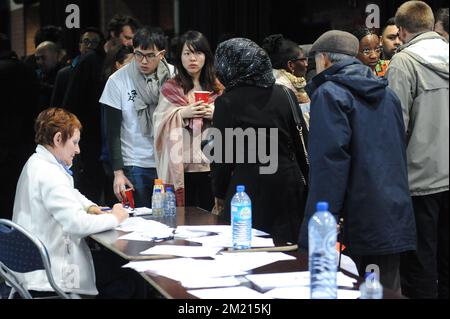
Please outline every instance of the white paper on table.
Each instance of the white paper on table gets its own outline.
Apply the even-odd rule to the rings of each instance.
[[[171,268],[182,268],[186,264],[194,260],[190,258],[176,258],[174,259],[166,259],[146,261],[136,261],[130,262],[122,266],[122,268],[129,268],[133,269],[138,272],[142,272],[149,271],[157,273],[159,270]]]
[[[221,247],[215,247],[193,246],[166,245],[158,245],[141,252],[140,254],[148,255],[146,254],[168,255],[184,257],[211,257],[217,254],[221,249]]]
[[[278,299],[310,299],[310,286],[297,286],[295,287],[290,287],[276,288],[269,291],[265,293],[266,296],[271,298]],[[360,296],[360,292],[357,290],[353,290],[337,289],[337,299],[358,299]]]
[[[359,271],[358,273],[357,267],[354,261],[349,257],[343,254],[341,254],[341,259],[340,268],[345,270],[357,276],[359,276]]]
[[[200,243],[205,246],[224,247],[230,248],[233,247],[231,235],[223,234],[209,236],[194,238],[188,238],[185,240]],[[272,238],[252,237],[251,240],[251,248],[270,247],[275,247],[274,243]]]
[[[152,210],[151,208],[143,207],[138,207],[133,209],[129,208],[126,208],[129,214],[133,214],[135,216],[147,215],[151,215],[152,214]]]
[[[253,283],[258,287],[263,290],[275,288],[280,287],[303,286],[310,286],[310,271],[304,271],[302,272],[295,272],[279,273],[263,274],[249,275],[245,277]],[[337,276],[337,286],[353,288],[356,280],[338,271]]]
[[[139,272],[148,272],[153,274],[167,277],[181,282],[186,281],[196,281],[198,277],[200,280],[206,280],[203,278],[211,278],[233,276],[239,276],[247,274],[246,272],[238,268],[237,265],[224,265],[214,260],[197,260],[189,258],[177,258],[175,259],[163,260],[143,261],[131,262],[121,267],[124,268],[131,268]]]
[[[221,287],[226,287],[237,286],[241,283],[233,275],[229,277],[204,277],[186,278],[181,281],[182,286],[188,289],[206,288]]]
[[[231,237],[231,226],[229,225],[197,225],[193,226],[187,225],[181,225],[183,226],[178,226],[175,233],[187,231],[197,232],[209,232],[223,234],[230,234]],[[252,236],[268,236],[269,234],[265,232],[260,230],[252,229]]]
[[[185,230],[179,231],[178,228],[177,228],[174,234],[174,238],[186,239],[189,238],[201,237],[206,236],[210,234],[210,232],[197,231],[193,231]]]
[[[120,236],[118,239],[126,240],[139,241],[153,241],[159,239],[169,238],[173,236],[173,230],[170,228],[166,229],[163,229],[150,232],[135,232],[129,233],[125,235]]]
[[[240,287],[222,288],[207,289],[191,290],[187,290],[188,293],[201,299],[270,299],[270,297],[244,286],[238,286]]]
[[[116,229],[126,232],[134,232],[134,231],[150,233],[154,231],[155,232],[168,229],[173,229],[166,225],[162,223],[155,221],[151,220],[147,220],[141,217],[130,217],[120,224]]]
[[[247,271],[261,267],[278,261],[287,260],[295,260],[296,258],[287,254],[279,252],[240,252],[236,253],[224,253],[217,255],[213,257],[218,262],[222,264],[226,267],[231,267],[235,265],[244,271]]]

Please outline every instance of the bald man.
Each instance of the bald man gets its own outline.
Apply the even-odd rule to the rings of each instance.
[[[37,72],[40,84],[40,92],[39,107],[42,109],[49,107],[53,89],[55,82],[57,73],[61,66],[59,62],[60,48],[54,42],[46,41],[38,45],[35,54],[36,61],[38,68]]]

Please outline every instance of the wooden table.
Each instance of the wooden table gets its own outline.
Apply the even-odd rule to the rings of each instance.
[[[162,241],[157,243],[145,241],[132,241],[117,239],[126,233],[122,231],[114,230],[110,230],[104,232],[91,235],[91,239],[125,259],[129,261],[136,260],[148,260],[166,258],[173,258],[173,256],[165,255],[142,255],[139,253],[158,244],[171,245],[175,245],[198,246],[202,244],[178,239]],[[174,228],[181,225],[212,225],[225,224],[219,220],[218,216],[212,214],[202,209],[194,207],[177,207],[177,212],[176,216],[166,217],[144,217],[147,219],[158,221]],[[297,249],[296,243],[288,243],[275,239],[274,240],[275,247],[257,248],[250,249],[246,251],[293,251]]]
[[[91,239],[128,261],[149,260],[167,258],[175,258],[174,256],[162,255],[141,255],[140,252],[159,244],[166,244],[197,246],[201,244],[182,240],[175,239],[157,243],[152,242],[120,240],[117,238],[127,233],[121,231],[113,230],[91,235]],[[274,238],[275,247],[259,248],[247,250],[250,251],[282,251],[297,258],[295,260],[279,261],[250,271],[249,274],[281,273],[286,272],[308,271],[308,257],[305,253],[297,252],[297,245],[293,243],[280,242]],[[217,216],[199,208],[190,207],[182,208],[178,207],[176,217],[146,217],[149,219],[161,222],[175,228],[176,226],[185,225],[211,225],[224,224]],[[187,290],[177,281],[164,277],[148,273],[141,273],[141,276],[149,283],[164,297],[168,299],[195,299],[197,298],[187,293]],[[404,297],[388,289],[384,289],[384,299],[399,299]],[[358,289],[362,279],[343,270],[342,272],[347,275],[356,279],[357,283],[353,289]],[[244,285],[256,290],[252,283],[244,281]]]

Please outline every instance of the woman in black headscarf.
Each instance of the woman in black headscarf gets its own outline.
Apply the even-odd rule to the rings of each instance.
[[[253,227],[267,232],[276,238],[294,242],[297,240],[300,224],[303,218],[304,204],[306,197],[307,165],[289,101],[289,96],[296,102],[295,94],[275,84],[271,62],[266,52],[251,40],[240,38],[236,38],[221,43],[217,49],[215,65],[218,78],[225,87],[225,91],[215,102],[216,107],[213,118],[213,124],[222,134],[222,160],[216,158],[212,166],[213,190],[216,200],[216,210],[223,208],[224,219],[230,220],[230,201],[236,190],[236,185],[245,185],[247,193],[252,201]],[[248,137],[243,138],[244,143],[239,143],[239,137],[230,140],[226,138],[226,128],[235,129],[233,133],[238,134],[237,128],[244,130]],[[302,117],[302,127],[307,130]],[[253,133],[256,139],[248,138]],[[214,139],[214,147],[219,144]],[[233,153],[229,159],[231,149]],[[300,166],[304,168],[302,173]]]

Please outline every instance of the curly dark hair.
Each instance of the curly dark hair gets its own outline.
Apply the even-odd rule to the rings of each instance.
[[[289,61],[297,58],[299,50],[301,53],[303,50],[294,42],[288,39],[284,38],[282,34],[274,34],[266,37],[263,41],[262,47],[268,54],[270,58],[272,65],[274,69],[286,69]]]
[[[136,19],[130,16],[115,15],[109,22],[107,28],[107,40],[110,40],[112,36],[111,37],[111,32],[113,33],[115,37],[118,37],[122,31],[123,27],[126,26],[130,26],[130,27],[133,31],[134,32],[138,29],[140,24],[139,23]]]

